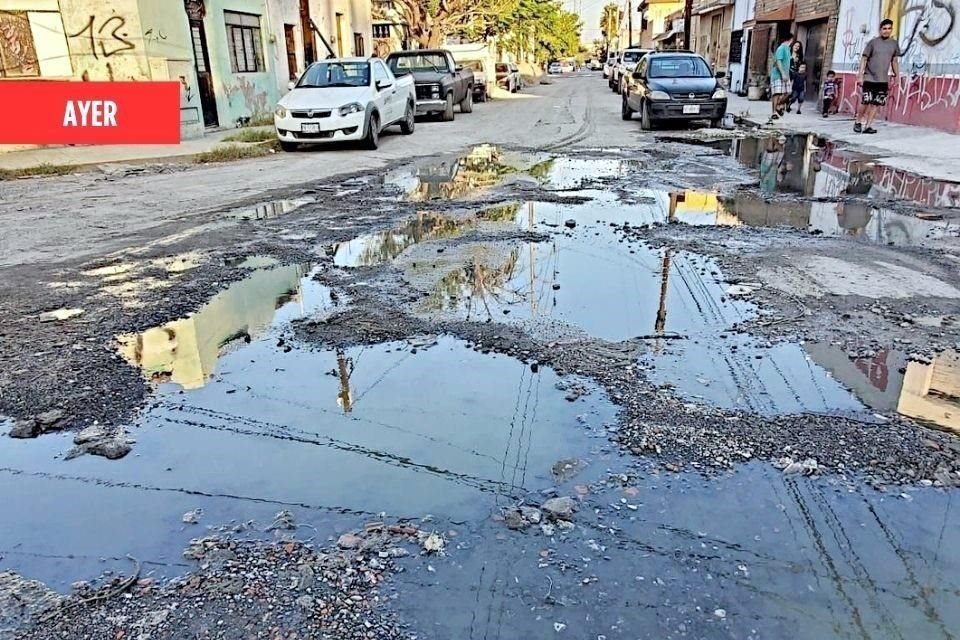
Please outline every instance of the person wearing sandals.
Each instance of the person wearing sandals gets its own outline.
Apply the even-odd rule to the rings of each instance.
[[[790,92],[790,77],[791,47],[794,37],[792,33],[788,33],[775,52],[770,74],[771,105],[772,109],[771,122],[783,116],[788,96]]]
[[[863,51],[857,78],[857,82],[862,91],[862,96],[855,120],[854,131],[858,133],[873,134],[878,133],[872,126],[879,108],[885,105],[889,88],[889,75],[897,77],[899,73],[899,57],[901,53],[897,39],[892,37],[893,21],[885,18],[880,24],[880,35],[869,41]]]

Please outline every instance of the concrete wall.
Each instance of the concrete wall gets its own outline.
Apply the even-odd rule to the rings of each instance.
[[[139,0],[139,13],[142,32],[141,36],[151,80],[178,80],[181,84],[181,138],[200,137],[204,131],[191,39],[185,11],[170,10],[169,6],[150,0]]]
[[[735,92],[746,91],[749,79],[747,72],[748,45],[750,40],[751,29],[744,29],[744,23],[754,18],[755,1],[751,0],[737,0],[734,6],[733,19],[730,32],[743,31],[742,36],[741,56],[735,60],[730,59],[728,87]]]
[[[298,77],[305,67],[303,52],[303,35],[299,12],[299,0],[268,0],[268,19],[271,33],[274,37],[274,42],[268,44],[264,52],[273,59],[273,67],[276,71],[276,80],[279,94],[282,95],[287,92],[287,86],[291,78]],[[296,59],[296,65],[291,70],[288,60],[284,25],[289,25],[293,27],[294,39],[294,55]]]
[[[852,112],[859,100],[859,91],[854,80],[860,55],[867,41],[877,34],[880,16],[894,18],[902,51],[901,74],[891,85],[891,94],[881,116],[893,121],[939,128],[951,132],[960,132],[960,25],[952,5],[927,0],[842,0],[832,59],[834,67],[843,83],[840,109]]]

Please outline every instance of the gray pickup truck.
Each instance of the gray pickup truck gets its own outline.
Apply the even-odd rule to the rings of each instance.
[[[395,76],[413,75],[416,92],[416,114],[439,114],[444,121],[454,121],[454,106],[459,104],[461,113],[470,113],[473,109],[473,88],[475,83],[474,72],[456,63],[451,52],[444,50],[413,50],[391,53],[386,60],[387,64]]]

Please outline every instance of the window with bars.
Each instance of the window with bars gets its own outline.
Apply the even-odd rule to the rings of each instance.
[[[390,30],[390,24],[374,24],[372,27],[372,31],[373,37],[379,39],[383,39],[390,38],[391,35]]]
[[[33,37],[27,13],[23,11],[0,11],[0,77],[35,77],[40,75],[40,68]]]
[[[263,60],[260,19],[260,15],[224,11],[231,65],[231,70],[236,73],[264,72],[265,68]]]

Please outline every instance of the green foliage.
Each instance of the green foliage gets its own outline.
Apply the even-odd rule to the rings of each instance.
[[[504,48],[518,55],[529,51],[532,45],[536,59],[542,61],[574,56],[579,50],[582,25],[578,15],[565,10],[562,4],[556,0],[516,0],[510,11],[503,12],[492,29],[501,35]]]

